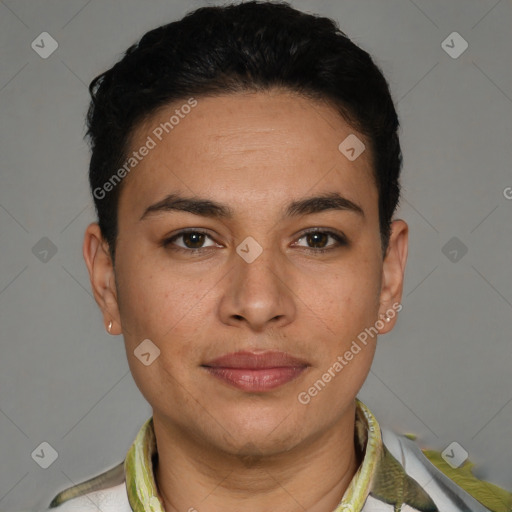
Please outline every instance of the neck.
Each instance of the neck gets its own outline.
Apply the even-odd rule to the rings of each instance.
[[[202,445],[179,430],[175,430],[154,420],[155,435],[158,441],[158,462],[154,471],[157,487],[167,512],[189,511],[218,512],[229,510],[243,510],[247,512],[258,512],[262,510],[280,510],[284,512],[330,512],[336,508],[362,461],[362,455],[357,452],[354,441],[354,430],[355,410],[313,440],[306,441],[288,452],[262,457],[236,456]]]

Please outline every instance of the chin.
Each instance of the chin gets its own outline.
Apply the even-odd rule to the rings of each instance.
[[[282,433],[277,436],[269,435],[267,431],[265,435],[256,434],[239,437],[229,439],[229,445],[223,447],[224,451],[234,456],[241,457],[255,457],[253,458],[278,456],[279,454],[287,452],[295,447],[301,441],[291,434]]]
[[[224,414],[222,425],[227,433],[223,436],[224,450],[234,455],[253,456],[268,456],[287,451],[303,441],[308,435],[308,430],[303,421],[297,421],[293,419],[291,414],[287,417],[288,412],[283,413],[283,408],[278,413],[266,416],[254,411],[250,418],[240,416],[231,418]]]

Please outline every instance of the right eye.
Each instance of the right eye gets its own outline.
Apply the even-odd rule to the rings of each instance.
[[[204,249],[215,246],[216,244],[206,232],[195,229],[191,229],[182,231],[162,241],[162,246],[173,250],[185,252],[198,252]],[[204,247],[204,245],[206,237],[212,240],[212,244]],[[182,239],[182,244],[175,243],[176,241]]]

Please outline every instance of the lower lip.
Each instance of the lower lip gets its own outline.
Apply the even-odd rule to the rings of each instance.
[[[205,367],[208,372],[217,378],[241,390],[253,392],[258,392],[269,391],[295,379],[307,368],[305,367],[285,367],[258,369],[255,370],[249,369],[214,367]]]

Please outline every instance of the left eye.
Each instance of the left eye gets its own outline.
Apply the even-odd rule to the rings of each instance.
[[[311,231],[304,234],[300,237],[297,243],[303,240],[305,240],[307,244],[306,248],[316,250],[316,252],[322,252],[326,250],[329,250],[338,246],[346,245],[346,240],[341,236],[336,233],[329,231],[324,231],[314,230],[316,231]],[[327,244],[328,239],[331,238],[335,240],[335,243]]]

